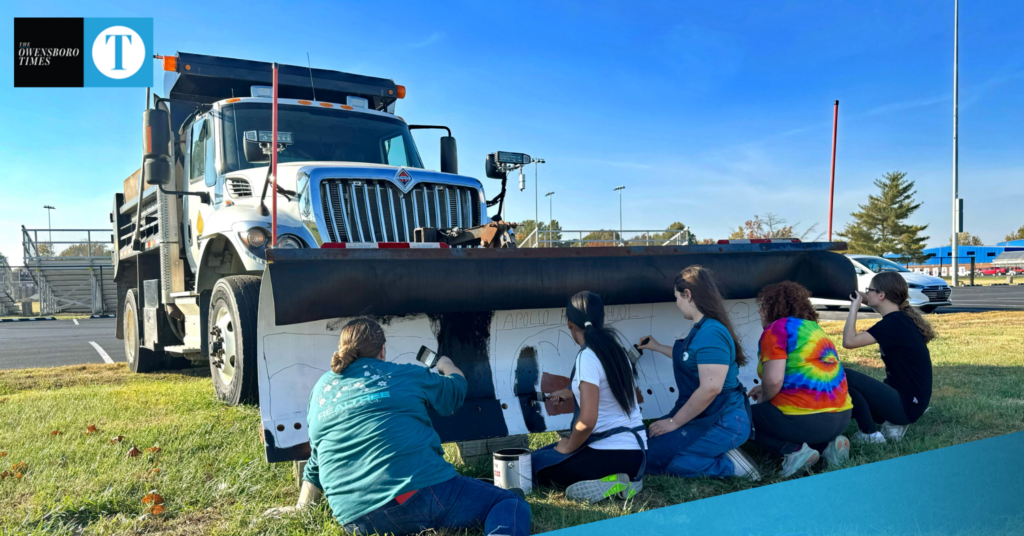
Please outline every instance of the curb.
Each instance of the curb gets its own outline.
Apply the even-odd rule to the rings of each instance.
[[[56,317],[28,317],[26,318],[0,319],[0,322],[26,322],[39,321],[56,320]]]
[[[92,315],[87,318],[93,319],[106,318],[115,318],[115,315],[111,314],[103,314],[101,315]]]

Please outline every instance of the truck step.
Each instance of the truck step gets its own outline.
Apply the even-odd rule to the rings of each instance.
[[[206,360],[202,354],[200,348],[181,345],[169,346],[164,347],[164,351],[169,354],[178,357],[184,358],[193,361],[201,361]]]

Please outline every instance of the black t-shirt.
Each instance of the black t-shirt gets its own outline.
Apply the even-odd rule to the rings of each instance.
[[[932,368],[930,360],[930,354],[923,336],[911,317],[902,311],[897,311],[886,315],[877,323],[867,330],[879,344],[881,356],[886,368],[886,376],[885,383],[898,391],[901,397],[906,415],[915,422],[927,409],[932,389]]]

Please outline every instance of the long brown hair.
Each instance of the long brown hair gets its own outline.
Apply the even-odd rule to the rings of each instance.
[[[342,328],[340,337],[338,350],[333,355],[331,363],[331,370],[335,373],[340,374],[353,362],[362,357],[371,357],[375,358],[380,355],[386,340],[383,330],[379,324],[373,320],[366,318],[358,318],[349,322]]]
[[[791,281],[784,281],[779,283],[766,286],[759,292],[756,298],[763,312],[766,324],[770,324],[782,318],[793,317],[817,322],[819,318],[818,314],[810,300],[811,294],[806,288],[799,284]]]
[[[699,311],[704,315],[718,321],[725,326],[734,341],[737,365],[741,367],[746,366],[747,360],[731,322],[728,317],[718,284],[711,271],[699,265],[691,265],[683,270],[676,278],[674,284],[675,290],[681,293],[685,290],[690,290],[693,301]]]
[[[920,331],[926,342],[933,340],[936,335],[930,323],[922,317],[920,313],[911,307],[909,300],[909,289],[906,280],[898,272],[882,272],[872,278],[871,285],[878,293],[884,293],[884,299],[898,305],[899,309],[912,319]]]

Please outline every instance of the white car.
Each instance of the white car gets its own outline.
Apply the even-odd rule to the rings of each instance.
[[[926,313],[930,313],[940,306],[949,306],[953,304],[950,299],[951,289],[943,279],[925,274],[913,272],[901,265],[890,260],[875,256],[865,255],[846,255],[851,261],[854,266],[857,276],[859,290],[865,291],[874,275],[883,272],[899,272],[907,282],[909,289],[909,299],[912,306]],[[836,309],[842,306],[848,306],[850,301],[812,298],[812,303],[817,306],[824,306],[830,309]]]

